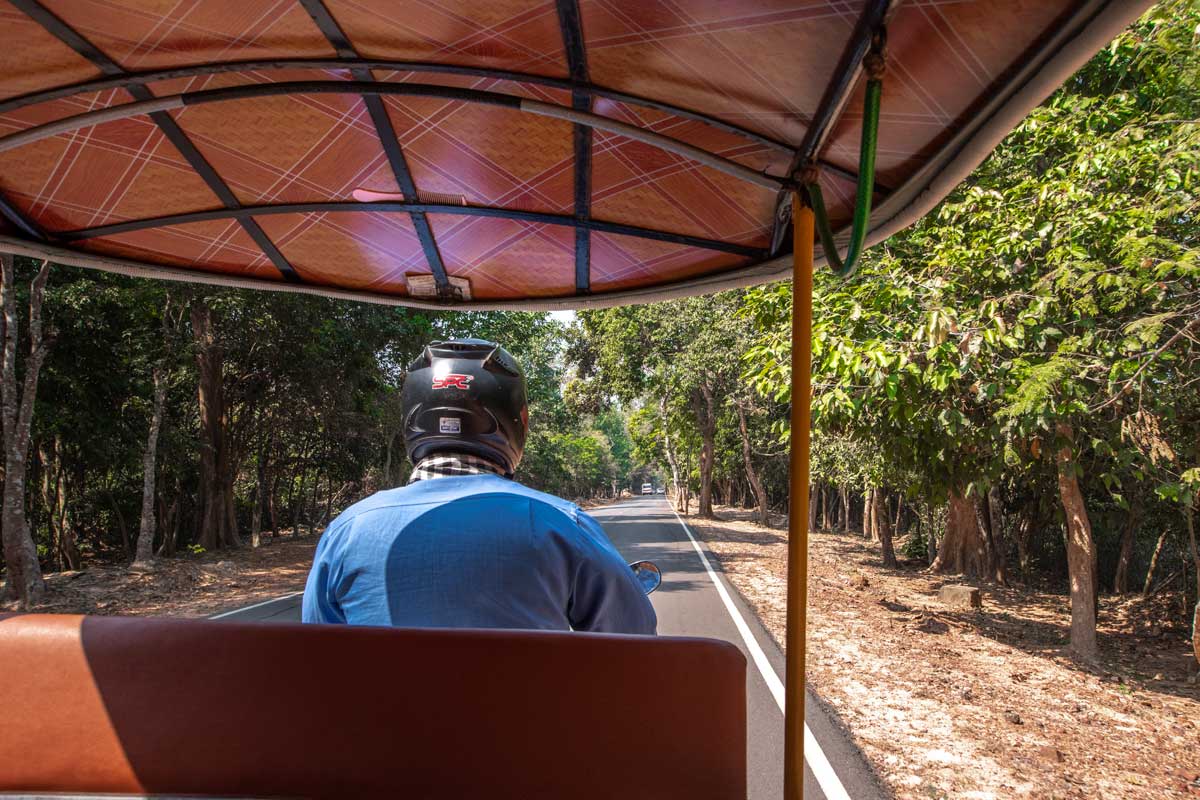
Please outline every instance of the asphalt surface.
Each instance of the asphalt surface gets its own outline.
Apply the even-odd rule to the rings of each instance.
[[[748,787],[751,800],[776,800],[782,796],[783,728],[782,697],[783,655],[750,609],[721,573],[716,560],[688,531],[662,496],[640,498],[591,511],[628,561],[647,559],[656,562],[664,574],[663,584],[651,597],[658,616],[659,634],[708,637],[729,640],[745,652],[748,663]],[[812,738],[806,737],[805,797],[832,800],[886,798],[862,753],[853,745],[839,721],[810,690],[805,717]],[[216,616],[221,619],[242,621],[289,622],[300,620],[300,597],[298,593]]]

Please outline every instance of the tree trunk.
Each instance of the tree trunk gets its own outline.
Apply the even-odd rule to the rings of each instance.
[[[54,513],[56,505],[56,499],[52,488],[55,484],[54,479],[54,465],[44,441],[39,441],[35,450],[36,458],[40,465],[40,486],[43,506],[46,510],[47,525],[50,536],[50,546],[48,550],[50,566],[60,572],[62,568],[57,520]]]
[[[55,513],[58,519],[59,543],[62,559],[69,570],[78,570],[82,568],[82,560],[78,545],[77,537],[71,516],[71,506],[68,500],[68,474],[65,467],[63,449],[61,439],[56,436],[54,442],[55,460],[57,464],[57,489],[56,493],[57,503]]]
[[[332,476],[327,476],[326,498],[325,509],[321,522],[323,528],[328,525],[331,518],[335,496],[332,487]],[[613,483],[614,495],[615,497],[615,480]]]
[[[302,534],[301,521],[306,498],[306,493],[307,471],[301,471],[299,475],[299,485],[297,490],[293,493],[292,512],[292,524],[293,536],[298,536]]]
[[[1082,494],[1079,487],[1072,450],[1073,432],[1069,425],[1059,424],[1057,432],[1059,437],[1068,441],[1057,452],[1057,464],[1059,491],[1067,523],[1067,551],[1071,593],[1071,618],[1070,649],[1082,659],[1095,659],[1098,654],[1096,631],[1096,555],[1090,523]]]
[[[1,597],[19,601],[26,609],[41,600],[46,591],[37,552],[25,514],[27,456],[39,374],[50,344],[42,335],[42,303],[50,266],[45,260],[31,285],[29,318],[30,352],[25,362],[23,384],[18,391],[16,364],[19,326],[15,300],[15,268],[13,255],[1,255],[0,260],[0,306],[3,312],[3,348],[0,352],[0,407],[4,444],[4,484],[2,506],[0,510],[0,534],[7,571],[7,579]]]
[[[892,527],[893,533],[897,535],[901,533],[901,526],[903,515],[903,495],[897,493],[896,500],[896,510],[894,519],[894,523]]]
[[[267,508],[271,526],[272,540],[278,539],[279,535],[279,516],[277,506],[279,475],[277,468],[270,484],[270,490],[267,497]]]
[[[818,481],[814,480],[810,485],[810,529],[816,531],[821,530],[823,495],[822,484]]]
[[[978,499],[966,497],[955,491],[950,494],[947,511],[946,527],[937,556],[931,567],[932,572],[944,574],[961,574],[977,577],[984,575],[986,567],[986,545],[977,514]]]
[[[735,404],[738,416],[739,430],[742,443],[742,452],[746,475],[757,501],[759,522],[763,525],[769,527],[770,520],[767,495],[752,461],[752,447],[749,435],[744,404],[740,401]]]
[[[143,459],[143,488],[141,516],[134,566],[147,567],[152,564],[154,557],[153,543],[157,526],[154,512],[157,445],[164,412],[167,389],[167,370],[165,365],[154,371],[153,384],[154,397],[152,414]]]
[[[111,488],[112,487],[105,488],[105,494],[113,511],[117,522],[122,544],[123,553],[124,559],[131,559],[133,555],[131,542],[126,522],[116,497]]]
[[[686,517],[690,512],[690,469],[692,453],[689,449],[684,456],[684,469],[683,492],[683,512]]]
[[[222,527],[223,545],[232,548],[241,547],[243,543],[240,536],[236,512],[236,497],[234,485],[238,468],[238,458],[229,432],[232,428],[231,408],[225,403],[221,420],[221,449],[218,454],[217,468],[221,487],[221,499],[225,515],[225,521]]]
[[[1158,539],[1150,560],[1146,575],[1142,592],[1143,596],[1147,597],[1151,594],[1151,590],[1155,573],[1169,533],[1169,529],[1164,528]]]
[[[1003,586],[1008,586],[1006,556],[1008,551],[1003,524],[1003,503],[998,486],[993,484],[989,489],[985,497],[988,514],[988,537],[990,568],[990,574],[993,580]]]
[[[830,500],[831,487],[826,486],[822,490],[821,510],[822,512],[822,530],[828,531],[832,531],[834,522],[832,511],[832,504]]]
[[[1018,564],[1023,580],[1029,581],[1032,570],[1030,548],[1037,521],[1037,505],[1036,501],[1026,504],[1020,514],[1016,531],[1016,540],[1018,559]]]
[[[308,533],[313,534],[315,530],[317,511],[317,498],[318,490],[321,479],[321,475],[318,471],[315,476],[305,504],[304,516],[308,524]]]
[[[930,500],[927,490],[926,499],[926,504],[928,511],[927,533],[926,537],[927,553],[927,561],[931,568],[936,562],[938,554],[938,542],[934,523],[935,511],[933,504]]]
[[[681,510],[679,506],[682,499],[682,493],[680,483],[680,478],[677,460],[670,438],[669,431],[668,417],[666,411],[666,395],[660,398],[659,407],[660,420],[662,425],[664,442],[664,450],[672,475],[672,484],[677,510]]]
[[[1000,502],[998,492],[993,485],[982,497],[975,500],[974,505],[978,526],[983,535],[983,576],[1002,585],[1007,585],[1006,573],[1002,548],[998,507]]]
[[[888,568],[894,568],[898,566],[893,543],[893,532],[890,525],[887,506],[883,492],[877,489],[875,493],[876,511],[876,519],[872,530],[881,545],[884,566]]]
[[[1193,615],[1193,649],[1198,664],[1200,664],[1200,599],[1198,599]]]
[[[178,510],[180,502],[181,491],[177,481],[170,506],[165,506],[165,502],[160,506],[163,510],[161,514],[163,534],[161,543],[157,554],[161,557],[169,557],[174,555],[176,551],[179,522]]]
[[[1196,585],[1198,605],[1200,602],[1200,549],[1198,549],[1194,520],[1194,502],[1189,500],[1185,506],[1184,515],[1191,556],[1193,563],[1193,575]],[[1183,595],[1186,597],[1186,587]]]
[[[840,489],[842,504],[842,516],[841,525],[843,533],[849,533],[851,528],[850,509],[851,504],[849,486],[842,485]]]
[[[1185,513],[1185,520],[1191,554],[1194,568],[1193,573],[1196,589],[1196,607],[1194,619],[1193,638],[1198,662],[1200,662],[1200,630],[1196,630],[1200,625],[1200,549],[1198,549],[1195,527],[1194,510],[1198,502],[1200,502],[1200,497],[1192,496],[1187,502]],[[1200,428],[1196,431],[1195,446],[1195,462],[1200,463]]]
[[[268,499],[268,479],[267,460],[272,444],[270,436],[259,447],[256,462],[256,475],[255,498],[252,511],[251,522],[251,548],[258,548],[261,544],[262,517],[264,510],[269,504]]]
[[[222,481],[221,496],[226,516],[225,522],[222,528],[224,537],[223,546],[234,548],[241,547],[243,543],[240,537],[237,523],[234,484],[234,475],[227,462],[224,467],[228,471]]]
[[[708,383],[702,381],[700,385],[701,396],[703,404],[696,402],[697,417],[699,422],[702,441],[700,468],[700,479],[701,483],[697,515],[704,518],[713,518],[712,496],[713,471],[715,460],[715,429],[716,421],[715,402],[712,390]]]
[[[250,544],[253,549],[259,548],[261,544],[261,524],[263,505],[263,497],[264,491],[261,461],[257,469],[258,477],[255,488],[251,515]]]
[[[393,431],[386,431],[386,437],[385,464],[384,464],[382,488],[387,489],[393,488],[393,484],[391,478],[391,471],[393,444],[397,433]]]
[[[59,570],[78,570],[81,566],[80,556],[71,524],[66,501],[66,471],[62,463],[61,442],[56,436],[53,443],[41,442],[38,448],[41,465],[41,493],[51,537],[49,552],[52,564]]]
[[[1122,528],[1119,546],[1118,557],[1113,579],[1113,592],[1119,595],[1129,593],[1129,573],[1133,557],[1134,545],[1140,520],[1140,500],[1135,493],[1125,524]]]
[[[228,529],[231,510],[228,506],[229,496],[225,490],[224,470],[228,467],[224,427],[226,415],[223,391],[223,354],[216,340],[212,311],[204,298],[195,298],[191,304],[190,315],[198,372],[197,388],[200,426],[200,482],[198,499],[200,525],[198,544],[206,550],[215,549],[233,541]]]
[[[880,541],[880,536],[876,533],[878,512],[878,506],[875,501],[877,492],[875,486],[868,486],[863,494],[863,538],[875,542]]]

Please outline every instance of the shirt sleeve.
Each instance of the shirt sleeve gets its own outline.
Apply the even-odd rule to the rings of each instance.
[[[340,573],[340,563],[335,559],[333,542],[336,534],[332,529],[323,535],[314,555],[314,562],[307,580],[302,603],[302,622],[309,623],[346,624],[346,618],[336,599],[335,593]]]
[[[581,531],[579,561],[575,566],[568,617],[573,629],[584,631],[652,635],[656,635],[657,619],[653,607],[629,566],[608,540],[600,525],[589,515],[579,511],[576,521]]]

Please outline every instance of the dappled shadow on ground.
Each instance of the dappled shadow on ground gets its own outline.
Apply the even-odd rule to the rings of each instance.
[[[720,541],[760,544],[784,544],[787,540],[786,535],[764,531],[760,534],[742,532],[735,530],[725,530],[721,535]],[[703,520],[692,520],[689,524],[694,526],[708,524]]]
[[[716,521],[734,523],[750,523],[759,531],[770,529],[781,530],[785,535],[788,522],[786,515],[770,513],[770,525],[765,528],[758,521],[759,517],[757,509],[750,509],[726,506],[719,506],[714,509],[714,514]]]
[[[948,623],[1034,655],[1053,659],[1062,667],[1144,691],[1193,698],[1200,696],[1196,684],[1187,682],[1192,667],[1189,632],[1178,608],[1172,609],[1168,598],[1101,597],[1098,621],[1098,639],[1102,655],[1099,663],[1082,662],[1070,654],[1070,596],[1015,586],[1006,587],[961,577],[930,574],[923,562],[907,561],[897,568],[885,569],[876,547],[859,537],[839,535],[823,540],[823,548],[845,562],[878,576],[906,579],[908,593],[918,592],[926,602],[909,605],[880,601],[901,621],[934,615]],[[949,582],[979,587],[984,608],[971,610],[948,608],[935,601],[938,589]]]
[[[1069,657],[1069,597],[1023,587],[982,586],[982,610],[952,608],[938,601],[938,589],[946,583],[970,583],[959,577],[928,574],[922,561],[907,561],[892,569],[883,568],[878,547],[857,535],[812,533],[809,551],[808,678],[845,720],[856,740],[898,796],[1074,796],[1130,798],[1173,796],[1181,791],[1180,770],[1200,773],[1200,687],[1187,682],[1195,669],[1182,625],[1166,622],[1181,615],[1158,599],[1102,598],[1100,616],[1101,663],[1083,664]],[[778,641],[784,636],[787,533],[742,522],[694,522],[694,529],[720,561],[727,576],[759,614]]]
[[[1189,664],[1187,642],[1182,636],[1166,632],[1149,634],[1100,628],[1098,636],[1102,657],[1097,663],[1081,661],[1070,654],[1070,612],[1066,598],[1053,597],[1044,604],[1030,604],[1019,590],[1009,590],[982,585],[984,608],[975,610],[936,608],[926,605],[913,606],[881,599],[880,605],[894,614],[897,622],[923,621],[934,618],[964,631],[969,631],[1033,655],[1054,660],[1059,666],[1131,689],[1194,699],[1198,695],[1196,685],[1188,681]],[[1060,612],[1052,615],[1046,613],[1047,607]]]
[[[1187,682],[1192,665],[1189,632],[1170,598],[1101,597],[1097,633],[1102,658],[1096,663],[1077,660],[1070,652],[1070,601],[1068,595],[1027,589],[1019,586],[1006,587],[953,576],[927,574],[922,563],[884,571],[874,553],[862,555],[866,543],[853,541],[843,546],[831,545],[862,567],[871,567],[876,574],[908,578],[913,589],[927,596],[934,605],[910,613],[933,613],[959,627],[1029,653],[1054,659],[1063,667],[1150,692],[1172,694],[1193,699],[1200,695],[1195,684]],[[936,603],[936,591],[947,582],[971,585],[980,589],[984,608],[971,610],[946,608]]]
[[[702,564],[688,542],[685,546],[680,540],[685,538],[680,530],[675,539],[665,533],[659,537],[630,541],[618,535],[617,524],[604,520],[605,529],[627,561],[652,560],[660,569],[664,580],[655,593],[670,593],[707,590],[711,583]],[[624,523],[630,526],[629,532],[636,533],[632,528],[637,523]]]

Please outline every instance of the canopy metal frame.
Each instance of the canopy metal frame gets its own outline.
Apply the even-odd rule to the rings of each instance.
[[[573,123],[574,187],[575,249],[575,272],[576,294],[590,294],[591,276],[591,232],[581,224],[589,221],[591,208],[592,151],[593,135],[591,127],[578,123]],[[578,0],[557,0],[556,7],[564,50],[567,58],[569,75],[573,82],[586,83],[589,77],[586,49]],[[588,113],[592,112],[592,97],[584,92],[572,89],[572,109]]]
[[[80,114],[0,137],[0,150],[8,150],[70,130],[134,116],[149,116],[219,200],[224,208],[127,221],[83,230],[48,231],[0,195],[0,213],[26,235],[38,242],[54,244],[212,219],[235,219],[289,283],[306,282],[256,221],[256,215],[317,212],[408,213],[441,299],[452,302],[461,298],[450,282],[427,213],[489,216],[575,228],[575,295],[591,293],[590,234],[595,231],[669,242],[763,260],[770,254],[767,249],[591,219],[591,161],[593,130],[599,128],[651,144],[757,185],[788,192],[792,189],[788,177],[767,175],[705,149],[592,112],[595,97],[650,108],[714,127],[795,159],[798,151],[786,143],[690,109],[590,84],[578,0],[556,0],[569,77],[565,79],[503,70],[421,62],[362,59],[322,0],[298,0],[337,54],[337,59],[280,59],[198,64],[179,68],[128,72],[37,0],[13,0],[16,7],[101,71],[101,78],[30,93],[0,101],[0,113],[81,94],[119,88],[129,92],[134,102]],[[248,207],[242,203],[167,111],[193,104],[302,93],[353,93],[362,97],[405,203],[314,203]],[[458,101],[496,104],[569,121],[573,124],[574,175],[574,213],[570,216],[474,206],[448,206],[419,202],[421,196],[382,100],[386,96],[437,96]],[[348,71],[352,80],[254,84],[161,97],[150,93],[149,84],[172,78],[286,68]],[[496,92],[375,80],[373,70],[463,75],[532,84],[570,92],[570,108]],[[852,180],[858,175],[828,163],[830,171]]]
[[[361,99],[368,111],[379,142],[387,158],[397,185],[406,198],[414,200],[420,196],[413,177],[381,95],[362,93]],[[424,211],[410,210],[409,216],[435,282],[438,297],[448,300],[460,299],[457,289],[451,285],[432,228]],[[298,0],[341,59],[358,59],[358,54],[349,39],[321,0]],[[350,70],[355,82],[372,82],[373,76],[369,69],[355,67]]]
[[[754,258],[764,258],[767,254],[766,249],[724,240],[715,240],[678,233],[592,219],[580,219],[576,216],[519,210],[500,207],[393,201],[371,202],[342,202],[338,201],[242,206],[236,209],[216,209],[133,220],[80,229],[56,232],[56,237],[64,243],[136,231],[205,221],[295,213],[378,213],[439,214],[501,218],[534,223],[561,226],[671,243]]]
[[[682,156],[746,182],[770,189],[788,188],[792,185],[788,178],[759,171],[734,160],[678,139],[602,115],[501,92],[430,84],[358,80],[352,81],[300,81],[253,84],[221,88],[187,91],[75,114],[0,137],[0,153],[60,134],[104,123],[201,105],[259,98],[311,94],[357,94],[367,101],[381,101],[381,97],[430,97],[458,102],[499,106],[526,113],[553,118],[618,134]],[[392,130],[389,119],[387,129]]]
[[[150,118],[227,209],[238,210],[242,206],[233,192],[174,119],[163,110],[149,113]],[[106,76],[124,75],[124,69],[88,40],[36,0],[12,0],[14,6],[20,10],[77,53],[92,63]],[[301,276],[253,218],[244,217],[237,219],[240,225],[288,282],[302,283]],[[152,93],[144,86],[131,86],[127,89],[137,102],[154,99]],[[45,232],[48,239],[54,241],[53,233]]]
[[[128,89],[176,79],[235,73],[267,72],[284,70],[345,71],[359,70],[472,77],[538,86],[645,108],[697,122],[740,137],[792,158],[799,152],[796,147],[758,132],[688,108],[604,87],[590,82],[558,78],[531,73],[444,63],[374,59],[302,59],[237,60],[207,63],[155,70],[128,72],[20,95],[0,101],[0,113],[5,113],[32,105],[115,89]],[[817,159],[821,168],[850,182],[858,181],[857,173],[832,162]],[[889,193],[890,188],[876,182],[875,194],[883,196]]]

